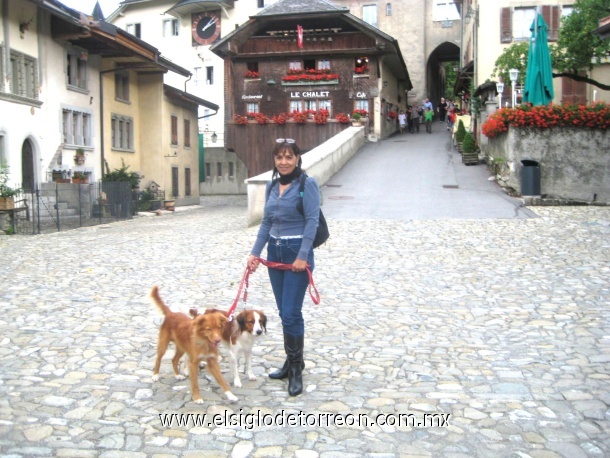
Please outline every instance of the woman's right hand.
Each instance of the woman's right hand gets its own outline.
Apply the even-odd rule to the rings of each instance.
[[[248,256],[247,265],[253,273],[254,272],[255,272],[260,262],[258,257],[253,255]]]

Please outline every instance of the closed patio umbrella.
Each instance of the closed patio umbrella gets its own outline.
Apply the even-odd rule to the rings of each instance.
[[[524,91],[523,102],[528,102],[534,105],[547,105],[553,100],[554,96],[551,59],[548,44],[547,33],[548,27],[541,14],[537,13],[530,29],[532,33],[530,40],[530,45],[528,55],[528,62],[526,74]]]

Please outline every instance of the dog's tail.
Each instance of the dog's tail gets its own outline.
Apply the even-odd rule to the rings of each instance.
[[[158,286],[153,286],[151,290],[149,295],[154,304],[156,305],[159,310],[164,316],[168,315],[171,311],[169,307],[164,303],[159,294],[158,290]]]

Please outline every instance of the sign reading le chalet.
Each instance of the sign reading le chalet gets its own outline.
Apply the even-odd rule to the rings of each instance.
[[[290,92],[290,97],[293,98],[317,98],[328,97],[329,95],[329,91],[304,91],[302,92],[299,91],[295,92]]]

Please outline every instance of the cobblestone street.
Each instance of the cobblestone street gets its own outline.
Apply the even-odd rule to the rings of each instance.
[[[480,457],[601,457],[610,455],[610,293],[610,209],[602,207],[530,207],[540,218],[518,219],[413,221],[329,220],[331,240],[317,251],[315,280],[323,300],[317,307],[306,297],[305,392],[290,399],[285,382],[267,379],[266,373],[284,361],[281,328],[264,268],[251,277],[247,307],[261,308],[269,315],[268,333],[255,348],[253,363],[256,381],[242,377],[243,387],[233,389],[240,401],[231,405],[205,371],[199,376],[204,405],[192,404],[188,381],[175,381],[171,373],[171,349],[163,360],[160,382],[151,383],[160,316],[146,296],[155,283],[169,305],[230,308],[258,227],[245,228],[246,197],[202,198],[203,206],[190,211],[41,236],[0,238],[0,453],[6,457],[286,456],[317,457],[381,456]],[[221,414],[218,424],[162,426],[160,414]],[[300,415],[317,423],[273,426],[245,424],[248,415]],[[416,421],[437,421],[433,426],[373,424],[398,419],[401,413]],[[328,417],[347,424],[318,424]],[[228,378],[228,358],[221,364]]]

